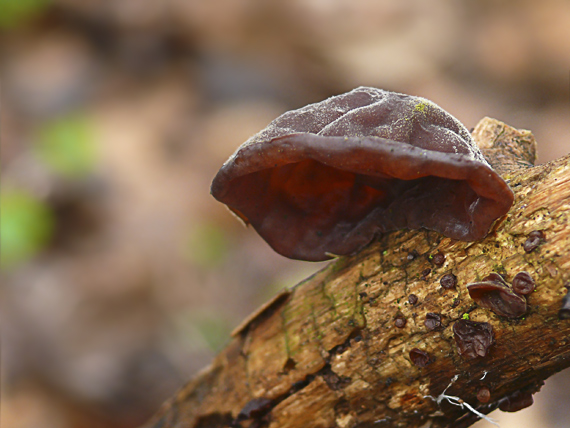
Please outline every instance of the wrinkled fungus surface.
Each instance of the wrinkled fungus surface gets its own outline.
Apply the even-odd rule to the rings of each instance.
[[[525,314],[527,310],[527,303],[525,298],[513,292],[501,276],[495,273],[491,273],[490,275],[484,278],[482,282],[469,284],[467,287],[470,297],[480,306],[484,308],[489,309],[498,315],[510,318],[516,318]]]
[[[413,364],[421,368],[422,368],[430,364],[432,361],[430,354],[417,348],[413,348],[409,353],[410,358]]]
[[[445,289],[453,289],[456,287],[457,283],[457,277],[453,274],[444,274],[440,280],[440,285]]]
[[[494,342],[494,336],[492,327],[489,323],[483,322],[476,322],[463,319],[459,319],[453,326],[454,339],[457,346],[459,355],[460,355],[466,358],[473,359],[478,357],[483,358],[488,354],[489,349]]]
[[[530,294],[534,291],[535,287],[535,282],[528,272],[522,271],[515,275],[512,282],[512,288],[514,292],[520,295],[526,295]]]
[[[396,317],[396,320],[395,318],[394,323],[395,327],[400,328],[404,328],[407,322],[405,318],[401,317]]]
[[[445,255],[441,253],[437,253],[431,257],[431,262],[437,266],[442,266],[445,262]]]
[[[436,313],[427,313],[426,316],[426,320],[425,318],[424,324],[428,330],[433,330],[440,329],[442,326],[442,318],[440,314]]]
[[[347,93],[283,114],[243,144],[224,164],[212,182],[211,194],[225,204],[247,224],[251,224],[256,230],[278,253],[291,258],[316,261],[353,253],[366,245],[380,233],[405,228],[434,230],[454,239],[469,241],[483,239],[496,219],[507,213],[513,201],[513,194],[509,187],[490,167],[462,124],[434,103],[422,98],[366,87],[361,87]]]
[[[523,243],[523,248],[525,252],[529,253],[533,251],[541,244],[544,239],[544,233],[541,231],[536,230],[529,233],[527,240]]]

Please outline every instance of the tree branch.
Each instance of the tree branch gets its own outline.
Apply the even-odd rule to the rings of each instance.
[[[516,392],[525,396],[538,390],[544,379],[570,365],[570,320],[557,317],[570,277],[570,156],[533,168],[535,142],[529,131],[519,131],[486,117],[472,133],[487,157],[515,192],[515,202],[507,217],[499,220],[487,238],[479,242],[458,242],[429,231],[400,231],[387,234],[355,256],[340,258],[313,276],[267,303],[236,330],[230,343],[211,364],[168,401],[145,427],[341,427],[467,427],[480,418],[469,409],[449,402],[441,394],[458,397],[485,415],[510,398],[516,405]],[[504,318],[476,305],[465,287],[494,271],[503,275],[509,284],[520,271],[527,271],[536,282],[536,290],[528,298],[529,311],[519,319]],[[466,317],[473,321],[491,323],[495,341],[486,357],[470,359],[459,355],[452,329],[454,323]],[[428,354],[429,364],[422,368],[411,362],[410,351],[415,348]],[[457,288],[445,290],[439,282],[446,273],[457,276]],[[429,330],[424,322],[428,313],[441,315],[441,326]],[[530,232],[541,230],[545,237],[536,241],[539,245],[528,253]],[[490,400],[483,405],[476,397],[484,387],[490,391]]]

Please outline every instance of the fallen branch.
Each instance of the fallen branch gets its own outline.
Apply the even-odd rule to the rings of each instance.
[[[475,140],[515,193],[515,202],[506,218],[499,220],[487,238],[478,242],[456,242],[430,231],[401,231],[387,234],[358,254],[336,260],[321,271],[267,303],[236,330],[230,344],[201,372],[160,409],[145,427],[328,427],[466,427],[498,407],[513,410],[539,388],[547,377],[570,366],[570,319],[559,319],[558,312],[570,282],[570,156],[534,168],[534,141],[529,131],[518,131],[492,119],[484,119],[473,132]],[[520,271],[527,271],[536,282],[536,290],[528,298],[528,312],[519,319],[504,318],[474,304],[465,287],[493,272],[503,275],[509,284]],[[491,323],[495,341],[485,358],[459,356],[451,327],[456,321],[463,319]],[[455,274],[457,287],[444,289],[439,282],[445,274]],[[410,358],[411,349],[425,357],[418,367]],[[488,401],[476,398],[484,387],[491,391]],[[536,230],[543,232],[543,238],[530,236]]]

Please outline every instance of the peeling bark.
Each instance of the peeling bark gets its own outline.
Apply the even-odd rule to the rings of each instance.
[[[484,118],[472,134],[494,168],[498,169],[515,193],[515,203],[506,217],[499,220],[487,238],[478,242],[458,242],[429,231],[402,231],[386,234],[358,254],[337,259],[321,271],[266,304],[235,331],[231,342],[212,363],[166,403],[144,427],[341,427],[467,427],[480,418],[472,412],[436,398],[447,388],[446,394],[459,397],[485,415],[507,401],[507,397],[527,396],[537,391],[547,377],[570,366],[570,319],[559,319],[558,313],[570,279],[570,156],[534,168],[535,144],[531,132],[519,131],[492,119]],[[467,292],[466,286],[494,272],[501,274],[509,284],[521,270],[530,273],[537,287],[528,297],[528,312],[517,320],[501,317],[476,305]],[[459,355],[452,328],[456,321],[466,319],[490,324],[495,338],[485,357],[470,358]],[[412,348],[429,354],[429,363],[420,368],[409,359]],[[525,251],[525,241],[537,229],[544,235],[530,252]],[[441,327],[428,329],[425,322],[428,313],[441,315]],[[457,287],[443,288],[439,280],[446,274],[456,275]],[[476,397],[486,387],[491,395],[484,405]]]

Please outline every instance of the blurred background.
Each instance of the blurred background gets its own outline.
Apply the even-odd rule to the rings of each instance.
[[[428,97],[472,128],[485,115],[533,132],[539,142],[539,162],[546,162],[570,152],[570,4],[567,0],[523,1],[462,1],[294,0],[280,1],[248,0],[0,0],[1,126],[1,254],[0,317],[2,331],[1,426],[13,428],[125,428],[138,426],[226,344],[233,326],[283,287],[292,285],[320,268],[322,264],[295,262],[274,254],[252,230],[247,230],[209,195],[209,184],[216,171],[236,147],[283,112],[364,85]],[[569,370],[550,379],[531,408],[515,414],[492,413],[504,427],[561,427],[570,419]]]

